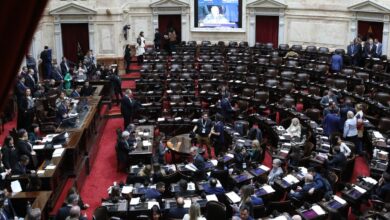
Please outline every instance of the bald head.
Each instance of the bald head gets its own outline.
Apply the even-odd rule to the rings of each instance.
[[[177,206],[179,207],[183,207],[184,205],[184,198],[182,197],[178,197],[176,200]]]
[[[81,211],[79,206],[72,206],[70,210],[70,217],[73,218],[79,218],[80,216],[80,211]]]

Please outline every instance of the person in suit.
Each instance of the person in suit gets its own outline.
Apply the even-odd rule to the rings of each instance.
[[[359,65],[358,64],[358,63],[359,57],[358,59],[359,54],[357,53],[359,53],[359,49],[360,49],[358,45],[355,43],[355,39],[354,41],[351,41],[349,45],[347,47],[347,54],[351,59],[351,64],[355,66]]]
[[[250,208],[248,206],[244,205],[240,207],[240,212],[239,214],[240,220],[254,220],[254,219],[250,214]]]
[[[176,207],[170,209],[168,213],[168,217],[174,219],[182,219],[187,212],[188,214],[188,209],[186,208],[184,208],[184,198],[180,196],[176,198]]]
[[[260,146],[260,142],[257,139],[253,140],[252,141],[252,147],[250,151],[249,152],[250,157],[251,161],[258,163],[259,161],[260,163],[263,158],[263,150]]]
[[[219,156],[221,152],[225,152],[226,150],[225,143],[224,128],[224,124],[222,120],[222,115],[221,117],[218,113],[216,116],[216,122],[213,127],[211,131],[211,132],[215,154],[217,157]]]
[[[77,206],[79,198],[78,197],[76,194],[72,194],[68,196],[67,201],[65,206],[61,207],[58,211],[56,215],[56,220],[64,220],[70,215],[70,211],[73,206]]]
[[[1,149],[2,155],[2,163],[3,163],[5,168],[8,169],[10,169],[16,165],[17,162],[18,164],[19,157],[18,152],[14,145],[14,140],[12,136],[8,135],[5,139],[3,147]]]
[[[40,132],[40,130],[39,125],[34,123],[34,124],[31,125],[31,129],[28,133],[28,140],[31,144],[40,143],[42,139]]]
[[[221,113],[224,118],[225,122],[231,122],[234,113],[234,109],[231,104],[230,100],[230,96],[229,94],[225,94],[222,99],[221,102]]]
[[[65,219],[68,220],[87,220],[87,218],[84,214],[84,216],[81,215],[81,209],[77,204],[76,206],[72,206],[69,211],[69,216]]]
[[[29,53],[29,54],[26,55],[26,66],[28,69],[32,69],[34,71],[34,75],[35,81],[39,82],[38,81],[38,79],[37,72],[38,74],[37,65],[36,59],[32,56],[33,55]]]
[[[378,185],[374,193],[373,197],[376,198],[377,198],[385,202],[390,202],[385,200],[389,198],[388,195],[390,195],[390,174],[386,172],[384,172],[378,183]]]
[[[217,179],[213,178],[210,178],[208,184],[204,185],[204,191],[207,195],[214,194],[218,195],[219,194],[224,194],[225,192],[224,188],[222,187],[218,187],[217,184],[218,183]]]
[[[368,41],[368,43],[364,48],[364,57],[367,58],[372,58],[376,56],[376,50],[377,52],[376,45],[374,43],[373,39],[370,38]]]
[[[382,55],[382,42],[381,44],[377,38],[374,39],[374,44],[376,48],[375,57],[380,58]]]
[[[64,78],[64,77],[66,74],[65,72],[65,75],[62,75],[61,70],[59,69],[57,64],[55,64],[52,69],[52,79],[53,79],[57,82],[59,82],[59,87],[62,88],[63,88]]]
[[[339,51],[336,51],[334,55],[332,55],[331,60],[331,71],[334,73],[340,72],[341,68],[342,70],[343,64],[343,59]]]
[[[310,174],[306,174],[304,178],[305,182],[304,186],[302,187],[298,187],[296,191],[291,191],[288,195],[288,197],[292,198],[296,200],[301,200],[305,198],[309,193],[310,190],[315,187],[315,184],[313,180],[313,176]]]
[[[179,189],[179,191],[175,193],[176,197],[189,197],[193,195],[194,195],[194,191],[192,191],[188,190],[188,183],[185,179],[181,179],[178,183]]]
[[[123,131],[121,134],[121,138],[117,144],[117,158],[119,162],[119,164],[123,164],[124,167],[121,167],[121,170],[125,168],[127,168],[127,164],[129,163],[128,159],[129,159],[128,155],[129,153],[132,149],[129,144],[128,141],[130,137],[130,133],[127,131]]]
[[[277,178],[282,176],[283,174],[284,173],[282,167],[281,169],[282,161],[279,159],[274,159],[272,165],[272,169],[271,169],[269,174],[268,175],[268,183],[272,185],[276,179]]]
[[[131,62],[131,51],[130,44],[128,44],[125,47],[124,54],[125,66],[125,70],[127,74],[129,71],[130,66]]]
[[[12,168],[12,175],[25,175],[32,172],[31,170],[27,169],[27,165],[28,165],[30,161],[28,156],[26,155],[21,155],[20,158],[19,162]]]
[[[90,85],[89,81],[85,81],[85,82],[82,88],[81,87],[80,95],[83,96],[91,96],[93,94],[94,90],[92,86]]]
[[[351,99],[346,99],[344,104],[340,109],[340,124],[341,128],[342,128],[344,124],[347,119],[347,113],[350,111],[355,112],[355,108],[354,110],[353,105]]]
[[[324,135],[329,137],[329,136],[335,132],[339,132],[340,130],[340,126],[341,122],[338,112],[333,112],[326,115],[323,121]]]
[[[223,159],[224,158],[219,158],[218,161],[217,166],[211,171],[210,176],[210,177],[218,179],[221,183],[222,186],[227,189],[228,187],[229,189],[231,185],[230,183],[229,172],[227,168]]]
[[[40,60],[41,58],[44,72],[44,79],[49,79],[53,78],[51,77],[52,59],[52,53],[51,48],[50,50],[48,46],[44,46],[44,50],[42,51],[40,55]]]
[[[57,106],[56,111],[57,111],[56,114],[57,123],[66,126],[71,127],[75,126],[76,121],[71,120],[69,114],[68,115],[69,111],[70,101],[67,99],[66,99]]]
[[[342,152],[341,151],[339,146],[335,146],[333,149],[334,154],[332,159],[331,160],[327,160],[326,164],[328,168],[343,168],[346,162],[347,158],[346,158],[344,153]]]
[[[20,76],[19,78],[18,76],[18,80],[16,84],[15,92],[17,99],[18,100],[24,96],[25,94],[26,89],[28,89],[28,88],[25,84],[25,77]]]
[[[155,200],[160,202],[162,199],[162,195],[164,194],[165,190],[165,183],[161,182],[159,182],[156,184],[156,188],[150,188],[146,189],[145,194],[145,198],[148,199],[155,199]]]
[[[11,169],[7,169],[4,165],[2,161],[3,157],[3,155],[1,151],[0,152],[0,189],[4,189],[6,186],[6,177],[10,175],[11,173]]]
[[[18,132],[18,136],[19,138],[16,143],[16,148],[18,152],[19,157],[22,157],[20,156],[25,155],[29,157],[30,161],[34,162],[28,167],[34,169],[36,164],[35,165],[36,157],[36,153],[33,149],[33,148],[32,144],[28,141],[28,132],[24,129],[20,129]]]
[[[25,77],[25,84],[32,92],[33,94],[36,90],[37,86],[37,82],[34,77],[34,72],[31,68],[30,70],[29,68],[28,73]]]
[[[18,101],[18,113],[17,128],[19,129],[23,128],[29,130],[30,130],[31,124],[33,123],[35,111],[35,103],[30,89],[28,87],[25,92],[25,96],[21,97]]]
[[[154,42],[154,47],[156,51],[159,51],[161,47],[162,34],[160,33],[158,28],[155,29]]]
[[[263,205],[264,203],[263,199],[255,195],[255,190],[254,186],[250,185],[249,187],[250,189],[251,195],[250,199],[251,197],[251,202],[254,206]]]
[[[327,108],[325,107],[329,106],[330,102],[334,102],[337,106],[338,101],[337,103],[337,97],[330,88],[327,93],[322,98],[320,102],[320,104],[323,108]]]
[[[121,85],[121,79],[118,75],[117,71],[113,72],[110,71],[109,74],[110,72],[109,77],[108,75],[111,85],[111,95],[115,95],[116,100],[118,106],[120,103],[120,98],[123,98],[122,90]]]
[[[261,145],[262,141],[262,132],[258,125],[258,123],[253,123],[252,127],[249,130],[247,135],[248,139],[255,140],[256,138]]]
[[[124,96],[123,97],[121,103],[121,113],[124,119],[124,128],[128,128],[126,127],[132,122],[135,111],[135,100],[132,99],[132,93],[130,89],[127,89]]]
[[[192,153],[193,159],[193,163],[196,168],[197,168],[199,173],[205,174],[206,167],[206,163],[204,157],[202,156],[204,153],[205,152],[203,148],[192,147],[191,151]]]
[[[80,98],[81,88],[81,86],[77,86],[72,92],[70,95],[71,98]]]
[[[10,197],[12,196],[10,192],[9,193],[7,189],[5,189],[4,192],[2,211],[3,211],[2,214],[4,214],[7,218],[8,219],[19,219],[16,213],[11,200]]]
[[[61,72],[62,76],[63,76],[67,75],[65,74],[71,71],[71,64],[67,59],[65,56],[61,58],[63,59],[62,60],[60,64]]]

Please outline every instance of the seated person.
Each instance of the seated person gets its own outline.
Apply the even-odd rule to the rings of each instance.
[[[40,137],[40,132],[39,125],[37,124],[32,124],[31,127],[32,131],[28,132],[28,138],[29,142],[33,144],[38,143],[42,140],[41,135]]]
[[[346,158],[344,153],[342,153],[339,146],[335,146],[333,149],[334,153],[333,158],[331,160],[327,160],[327,166],[330,168],[335,168],[342,169],[344,166],[346,162],[347,158]]]
[[[72,92],[70,95],[71,98],[79,98],[80,96],[81,90],[81,86],[77,86]]]
[[[327,94],[323,96],[320,102],[321,106],[324,108],[328,106],[329,106],[330,102],[334,102],[337,106],[337,97],[333,92],[332,90],[329,90]]]
[[[282,168],[281,169],[282,161],[279,159],[274,159],[272,165],[272,169],[271,169],[269,174],[268,175],[268,184],[272,185],[277,178],[282,176],[284,172]]]
[[[167,175],[166,171],[163,169],[161,167],[159,163],[154,163],[153,166],[153,181],[156,181],[162,178],[162,177]]]
[[[27,169],[27,165],[29,164],[30,160],[28,156],[27,155],[23,155],[21,156],[20,157],[19,162],[15,164],[15,165],[12,169],[12,175],[25,175],[29,173],[31,173],[35,172]]]
[[[213,178],[210,178],[208,184],[204,185],[204,191],[207,195],[214,194],[221,194],[225,193],[225,191],[223,187],[218,187],[217,184],[218,183],[217,179]]]
[[[121,195],[121,188],[117,185],[115,185],[111,187],[111,191],[109,193],[109,197],[105,199],[104,200],[104,201],[112,203],[117,203],[124,198]],[[78,203],[79,205],[79,200]],[[77,195],[76,193],[75,195]]]
[[[249,160],[249,154],[247,152],[245,147],[238,143],[234,150],[234,158],[236,165],[237,168],[240,169],[244,169],[243,165]]]
[[[256,162],[262,162],[263,156],[263,151],[261,147],[260,146],[260,142],[256,139],[252,141],[252,148],[249,152],[250,157],[251,161]]]
[[[347,159],[351,154],[351,151],[349,147],[342,141],[340,136],[336,136],[337,144],[336,142],[337,147],[338,145],[342,154],[343,153]]]
[[[165,164],[165,154],[168,150],[168,149],[163,142],[164,138],[164,135],[160,133],[160,136],[156,138],[156,142],[158,143],[156,150],[155,155],[153,159],[155,163]]]
[[[162,196],[165,191],[165,184],[162,182],[158,182],[155,189],[153,188],[148,188],[145,192],[145,198],[148,199],[154,199],[158,201],[160,201],[162,198]]]
[[[67,200],[66,205],[60,208],[57,213],[55,219],[58,220],[64,220],[70,215],[70,211],[73,206],[77,206],[79,198],[78,197],[76,194],[72,194],[68,196],[66,200]]]
[[[69,112],[70,102],[69,100],[65,100],[65,101],[60,103],[57,107],[57,114],[56,112],[57,123],[61,124],[65,126],[72,127],[76,125],[76,119],[73,117],[69,116]]]
[[[224,158],[220,158],[218,161],[217,166],[211,171],[210,176],[211,177],[218,179],[223,187],[226,188],[230,188],[230,183],[231,179],[227,177],[229,177],[229,172],[227,168],[223,159]]]
[[[200,206],[199,203],[192,203],[189,210],[189,213],[185,214],[183,218],[183,220],[207,220],[201,214]]]
[[[152,176],[152,169],[151,165],[147,164],[149,165],[145,165],[140,171],[138,174],[138,176],[144,177],[148,177]]]
[[[295,138],[300,139],[301,137],[301,127],[300,122],[298,118],[293,118],[290,125],[286,130],[289,135],[293,138]]]
[[[390,202],[385,200],[388,199],[390,194],[390,175],[388,172],[384,172],[382,176],[379,181],[377,188],[374,193],[373,197],[376,198],[377,198],[385,202]]]
[[[265,204],[264,203],[262,199],[262,198],[256,196],[255,194],[255,190],[253,186],[249,186],[251,191],[251,201],[254,206],[261,205]]]
[[[87,220],[87,217],[85,216],[81,216],[81,210],[79,206],[77,204],[76,206],[72,206],[69,212],[69,216],[65,219],[68,220]]]
[[[248,132],[247,137],[248,139],[255,140],[256,138],[261,145],[262,141],[262,133],[257,123],[254,123],[252,127]]]
[[[90,85],[89,81],[87,81],[83,84],[85,85],[81,88],[80,95],[83,96],[91,96],[93,94],[94,90],[92,86]]]
[[[204,174],[205,174],[206,164],[204,157],[202,156],[205,152],[203,148],[192,147],[191,150],[191,151],[193,158],[193,162],[194,166],[198,169],[198,171]]]
[[[176,192],[176,196],[187,197],[192,196],[194,193],[194,191],[189,191],[188,188],[188,182],[186,180],[182,179],[181,179],[178,184],[179,188],[179,190],[180,191]]]
[[[315,184],[313,181],[313,176],[310,174],[306,174],[304,178],[305,182],[305,183],[303,187],[300,187],[298,186],[296,191],[291,191],[288,196],[291,198],[298,200],[300,200],[304,199],[305,196],[308,195],[310,189],[311,190],[314,186],[315,188]]]
[[[315,168],[314,167],[310,167],[307,172],[313,176],[314,184],[313,188],[310,189],[308,193],[311,195],[318,191],[322,191],[326,194],[324,194],[325,198],[329,197],[329,196],[333,195],[333,190],[329,182],[326,178],[322,177],[320,173],[316,172]]]
[[[59,94],[59,95],[55,102],[57,109],[58,107],[58,106],[62,104],[64,101],[68,99],[68,97],[66,95],[65,91],[61,91]]]
[[[248,206],[244,205],[240,207],[240,212],[239,216],[240,218],[238,219],[243,220],[254,220],[254,219],[250,214],[250,208]]]
[[[162,219],[162,213],[159,207],[160,206],[155,205],[151,208],[150,219],[153,220],[158,220]]]
[[[184,208],[184,198],[182,197],[177,197],[176,200],[176,207],[172,208],[170,208],[168,214],[168,218],[175,219],[182,219],[187,212],[188,214],[188,209],[186,208]]]

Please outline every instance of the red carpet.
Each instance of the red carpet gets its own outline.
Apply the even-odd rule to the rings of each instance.
[[[58,199],[56,203],[54,206],[53,210],[51,211],[50,216],[54,216],[58,213],[57,212],[62,206],[66,200],[67,198],[66,199],[69,189],[73,186],[74,182],[74,178],[68,178],[63,188],[63,190],[58,198]]]
[[[122,83],[121,88],[124,89],[135,89],[136,87],[135,82],[132,80],[128,80],[126,81],[122,81]]]
[[[355,183],[358,176],[370,176],[370,171],[369,166],[364,158],[365,157],[358,156],[360,157],[356,157],[355,162],[353,173],[350,181],[353,183]]]
[[[0,143],[3,143],[6,136],[8,136],[10,131],[14,128],[16,128],[17,118],[16,116],[15,116],[12,121],[10,121],[4,124],[4,130],[0,135]]]
[[[102,198],[108,197],[107,188],[115,181],[119,182],[126,180],[126,173],[117,172],[115,147],[116,133],[116,128],[122,128],[123,124],[123,118],[116,118],[114,119],[109,119],[105,127],[100,141],[97,147],[99,148],[96,159],[96,163],[93,164],[91,168],[91,173],[87,177],[84,185],[81,190],[81,196],[84,202],[85,203],[89,203],[90,207],[87,211],[88,219],[92,219],[93,212],[96,208],[100,206]]]
[[[109,115],[117,114],[121,114],[120,107],[121,106],[113,105],[109,111],[108,112]]]
[[[122,80],[124,78],[140,78],[141,76],[139,72],[132,72],[134,73],[125,74],[121,75]]]

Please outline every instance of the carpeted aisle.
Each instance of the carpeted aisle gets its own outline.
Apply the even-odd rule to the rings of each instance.
[[[93,212],[96,208],[100,206],[102,198],[106,198],[108,195],[107,188],[115,181],[119,182],[121,181],[125,181],[127,175],[124,173],[117,172],[115,148],[116,138],[116,128],[122,128],[123,124],[123,118],[114,118],[108,120],[106,125],[103,131],[101,139],[97,147],[99,148],[95,162],[91,169],[91,173],[87,177],[84,185],[81,190],[81,196],[84,202],[89,204],[90,208],[87,211],[88,219],[92,219]]]

